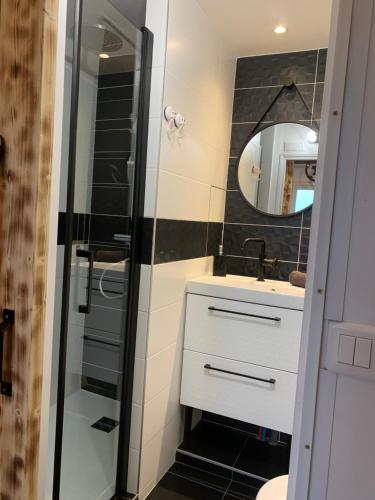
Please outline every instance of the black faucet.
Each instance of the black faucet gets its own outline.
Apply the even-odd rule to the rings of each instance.
[[[266,259],[266,243],[264,239],[258,238],[248,238],[243,241],[242,247],[243,251],[250,242],[255,243],[260,243],[261,245],[259,256],[259,261],[257,281],[265,281],[264,276],[264,272],[266,267],[270,267],[275,268],[278,264],[278,259]]]

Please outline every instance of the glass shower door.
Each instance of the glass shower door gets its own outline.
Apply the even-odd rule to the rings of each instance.
[[[130,278],[134,251],[134,209],[136,173],[137,115],[139,109],[142,44],[142,35],[113,4],[110,0],[78,0],[70,3],[75,16],[74,29],[67,32],[66,79],[71,79],[70,114],[69,158],[62,309],[56,427],[53,500],[109,500],[116,492],[120,428],[123,411],[123,383],[129,355],[129,347],[127,326]]]

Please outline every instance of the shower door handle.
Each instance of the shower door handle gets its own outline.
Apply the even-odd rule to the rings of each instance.
[[[0,342],[0,391],[2,395],[7,396],[12,396],[12,382],[5,382],[3,379],[3,367],[4,345],[4,336],[5,332],[11,328],[14,324],[15,316],[14,310],[4,309],[3,312],[3,320],[0,324],[0,337],[1,335]]]
[[[88,279],[86,295],[86,305],[78,305],[78,309],[80,313],[89,314],[91,310],[91,294],[93,275],[94,252],[87,250],[77,249],[76,254],[77,257],[86,258],[89,264],[88,271]]]

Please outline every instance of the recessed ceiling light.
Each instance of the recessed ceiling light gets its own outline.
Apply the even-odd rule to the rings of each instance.
[[[274,32],[277,34],[282,34],[286,32],[287,30],[285,26],[280,25],[274,28]]]
[[[106,53],[100,53],[99,56],[99,58],[104,59],[108,59],[110,56]]]

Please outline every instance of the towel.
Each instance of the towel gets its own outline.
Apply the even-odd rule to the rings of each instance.
[[[101,249],[96,251],[95,256],[95,261],[100,262],[104,262],[113,263],[122,261],[125,257],[125,252],[122,250],[105,250]]]
[[[305,288],[306,282],[306,273],[301,272],[297,271],[292,271],[289,276],[289,282],[294,286]]]

